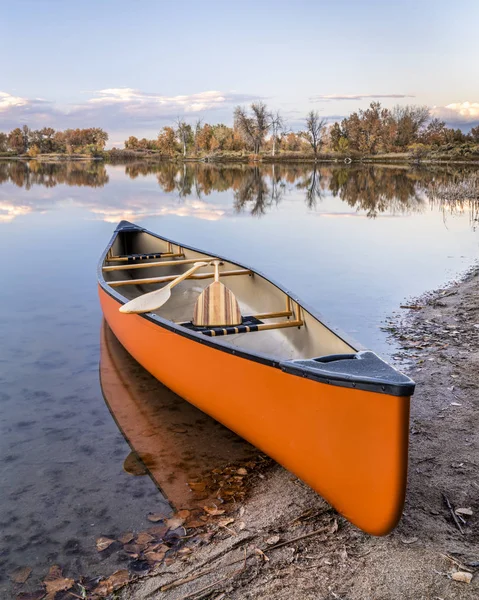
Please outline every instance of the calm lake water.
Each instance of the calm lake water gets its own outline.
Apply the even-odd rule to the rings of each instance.
[[[0,333],[0,495],[0,597],[11,597],[9,574],[19,566],[32,566],[33,574],[21,590],[32,589],[53,563],[61,564],[68,576],[109,574],[122,561],[117,555],[99,556],[95,549],[96,537],[147,528],[146,513],[170,510],[150,478],[130,476],[122,466],[131,449],[119,431],[102,396],[99,375],[101,317],[96,288],[96,263],[118,220],[127,219],[175,240],[249,264],[281,283],[362,344],[391,359],[395,351],[379,326],[405,299],[441,285],[470,266],[477,259],[478,241],[474,211],[467,203],[452,206],[433,201],[431,192],[436,184],[462,180],[472,171],[464,167],[410,168],[395,166],[267,166],[263,167],[154,164],[105,165],[101,162],[49,164],[0,161],[0,253],[2,257]],[[212,453],[227,462],[251,450],[209,421],[209,436],[218,441]],[[148,384],[137,386],[140,391],[148,388],[148,400],[166,391],[149,379]],[[147,377],[141,369],[132,379]],[[165,470],[175,471],[166,459]],[[155,424],[155,435],[163,435]]]

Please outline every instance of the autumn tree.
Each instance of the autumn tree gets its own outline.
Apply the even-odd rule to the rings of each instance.
[[[199,141],[198,139],[201,132],[202,126],[202,119],[200,118],[196,120],[194,128],[194,151],[195,155],[198,153],[199,149]]]
[[[164,127],[158,135],[157,142],[157,147],[159,151],[162,155],[170,157],[174,155],[177,149],[176,134],[175,130],[171,127]]]
[[[318,111],[311,110],[306,117],[306,130],[300,133],[310,144],[316,158],[324,142],[324,138],[326,121],[324,118],[320,118]]]
[[[6,133],[0,132],[0,152],[6,152],[8,149],[8,137]]]
[[[10,149],[18,154],[22,154],[26,152],[27,148],[25,142],[24,136],[22,131],[20,128],[16,128],[10,132],[8,136],[8,145]]]
[[[136,150],[139,146],[139,142],[138,138],[134,136],[130,136],[124,143],[125,149]]]
[[[475,143],[479,143],[479,125],[471,129],[469,135]]]
[[[35,130],[31,131],[30,136],[31,144],[36,146],[39,153],[50,153],[55,151],[54,137],[56,132],[52,127],[46,127],[40,130]]]
[[[250,107],[251,111],[251,117],[243,107],[237,106],[234,112],[234,120],[235,128],[240,134],[244,140],[253,150],[254,154],[259,154],[266,135],[270,127],[269,114],[266,104],[260,101],[256,103],[252,103]]]
[[[418,141],[421,132],[424,127],[430,118],[430,112],[428,106],[404,105],[396,105],[392,110],[392,116],[396,124],[397,130],[395,142],[397,146],[404,148],[413,143]]]
[[[205,124],[195,136],[195,143],[200,151],[210,152],[211,148],[211,142],[213,135],[213,129],[211,125]]]
[[[431,145],[440,145],[445,143],[447,138],[447,129],[444,121],[437,118],[433,118],[427,126],[422,135],[420,139],[425,143]]]

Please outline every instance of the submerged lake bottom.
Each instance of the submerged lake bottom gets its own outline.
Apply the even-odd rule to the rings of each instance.
[[[0,161],[0,249],[7,258],[2,275],[2,304],[5,308],[0,318],[0,449],[0,522],[3,534],[0,543],[0,595],[7,598],[37,588],[52,564],[60,564],[66,576],[100,576],[128,566],[128,558],[118,552],[97,552],[96,541],[100,536],[116,538],[127,531],[143,531],[151,525],[148,513],[166,514],[204,500],[187,483],[201,483],[206,469],[238,463],[258,454],[254,448],[156,382],[126,352],[103,324],[96,294],[96,263],[118,220],[125,218],[175,240],[252,265],[291,290],[325,316],[326,320],[391,361],[398,349],[380,328],[385,318],[407,298],[437,287],[469,267],[477,257],[477,206],[468,200],[452,203],[437,198],[438,188],[467,179],[474,170],[461,167],[422,168],[271,165],[266,167],[151,164],[105,165],[101,162],[53,164]],[[21,566],[33,569],[25,584],[13,583],[10,576]]]

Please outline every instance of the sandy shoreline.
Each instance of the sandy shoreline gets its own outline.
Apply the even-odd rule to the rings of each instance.
[[[218,513],[204,510],[203,503],[212,506],[211,498],[178,513],[180,520],[154,523],[143,533],[126,535],[107,541],[107,551],[118,552],[125,566],[112,577],[75,580],[53,573],[59,591],[50,598],[121,598],[125,600],[238,600],[251,599],[286,600],[406,600],[478,600],[479,591],[479,268],[460,281],[407,302],[414,309],[398,312],[385,327],[401,346],[396,360],[409,364],[407,370],[417,383],[411,414],[408,490],[403,518],[393,533],[381,538],[371,537],[350,524],[299,479],[272,461],[259,468],[253,460],[210,471],[215,481],[211,489],[233,490],[238,498],[218,502]],[[40,600],[46,592],[19,592],[17,600]],[[142,575],[143,564],[149,574]],[[468,583],[453,578],[471,579]]]
[[[389,600],[409,598],[471,600],[479,596],[479,539],[479,420],[477,391],[479,383],[479,277],[477,269],[464,280],[415,300],[414,305],[421,306],[390,325],[391,333],[400,340],[404,357],[410,362],[409,373],[418,383],[412,406],[408,494],[403,518],[394,532],[383,538],[370,537],[352,526],[298,479],[277,465],[271,468],[257,484],[243,507],[230,515],[228,529],[211,526],[215,533],[211,541],[188,556],[159,567],[157,574],[123,588],[119,597],[126,599],[144,599],[148,598],[237,600],[246,598],[359,600],[370,598]],[[452,507],[471,509],[472,515],[463,514],[456,524],[443,496],[448,499]],[[458,571],[473,574],[470,584],[455,580]]]

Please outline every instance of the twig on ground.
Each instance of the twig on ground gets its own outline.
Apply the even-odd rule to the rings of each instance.
[[[181,600],[187,600],[215,586],[220,583],[237,575],[244,571],[246,567],[247,556],[246,553],[246,548],[244,548],[244,555],[243,564],[241,568],[236,570],[224,577],[208,585],[185,596],[181,597]]]
[[[449,560],[461,569],[461,570],[466,571],[473,572],[472,570],[463,565],[463,564],[452,557],[446,554],[442,554],[442,553],[439,555]]]
[[[323,533],[333,532],[337,531],[337,523],[335,520],[332,532],[330,526],[321,528],[312,532],[293,538],[290,540],[276,544],[265,549],[266,552],[282,547],[291,543]]]
[[[443,498],[450,512],[457,527],[461,533],[462,534],[464,534],[464,532],[451,504],[451,503],[445,493],[442,493]]]

